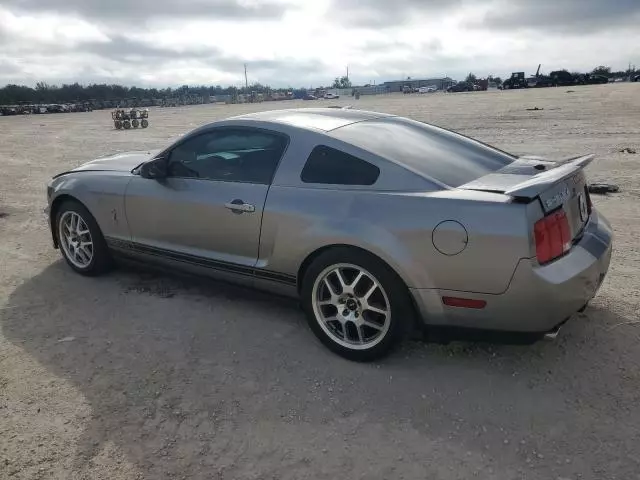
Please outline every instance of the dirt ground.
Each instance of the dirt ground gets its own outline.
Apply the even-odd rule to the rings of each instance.
[[[610,219],[616,234],[612,266],[601,292],[585,313],[567,325],[555,341],[526,346],[459,343],[442,346],[410,342],[390,358],[378,364],[352,364],[330,353],[314,339],[295,303],[236,287],[127,267],[102,278],[86,279],[71,272],[53,248],[43,212],[46,181],[56,173],[105,153],[162,146],[193,127],[216,119],[253,110],[319,105],[304,102],[152,109],[148,130],[115,131],[108,111],[40,116],[0,117],[0,473],[1,479],[402,479],[640,479],[640,99],[640,83],[585,87],[459,94],[399,95],[342,99],[334,103],[405,115],[451,128],[519,154],[529,153],[556,157],[593,152],[599,157],[588,169],[589,179],[619,183],[621,194],[594,197],[594,204]],[[620,153],[627,146],[639,153]]]

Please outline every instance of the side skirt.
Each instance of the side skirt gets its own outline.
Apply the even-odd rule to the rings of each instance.
[[[292,275],[251,267],[220,261],[170,250],[153,247],[135,242],[107,237],[106,241],[109,248],[127,255],[136,256],[136,254],[141,254],[156,257],[160,260],[166,260],[179,262],[188,265],[199,267],[224,273],[250,277],[261,280],[275,282],[290,287],[296,287],[297,283],[296,277]]]

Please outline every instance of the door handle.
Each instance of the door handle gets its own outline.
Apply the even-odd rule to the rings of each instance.
[[[236,199],[230,202],[224,204],[225,208],[229,209],[235,213],[251,213],[255,212],[255,206],[251,204],[246,203],[240,199]]]

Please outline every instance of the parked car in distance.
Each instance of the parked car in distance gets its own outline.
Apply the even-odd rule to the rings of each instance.
[[[451,131],[394,115],[350,109],[311,108],[259,112],[218,121],[199,127],[160,150],[123,153],[99,158],[55,176],[47,185],[48,212],[53,242],[71,268],[84,276],[106,273],[118,256],[134,258],[300,298],[312,331],[328,348],[347,358],[364,361],[382,357],[414,327],[425,328],[427,332],[445,328],[509,331],[537,338],[556,331],[568,318],[585,307],[598,290],[609,267],[613,234],[607,221],[591,204],[583,169],[594,157],[583,156],[556,162],[536,157],[518,157]]]
[[[596,75],[592,74],[588,76],[587,84],[605,84],[609,83],[609,78],[603,75]]]
[[[437,91],[437,87],[435,86],[423,86],[418,89],[418,93],[423,94],[428,93],[432,93]]]
[[[324,99],[336,99],[340,98],[339,95],[328,92],[324,94]]]
[[[449,86],[446,91],[450,93],[469,92],[474,91],[474,87],[472,84],[465,82],[460,82],[456,84]]]

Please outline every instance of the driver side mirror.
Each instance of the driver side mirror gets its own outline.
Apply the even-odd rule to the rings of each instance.
[[[161,179],[167,177],[167,159],[164,157],[160,157],[153,160],[143,164],[140,168],[140,175],[142,178],[153,179]]]

